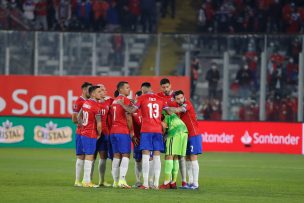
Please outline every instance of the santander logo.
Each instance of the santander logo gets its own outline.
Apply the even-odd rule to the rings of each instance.
[[[241,141],[246,147],[250,147],[253,140],[253,139],[249,134],[247,130],[241,138]]]
[[[6,107],[6,102],[1,96],[0,98],[0,112],[2,112]]]

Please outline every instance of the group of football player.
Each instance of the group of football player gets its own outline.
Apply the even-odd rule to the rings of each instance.
[[[134,99],[129,99],[131,90],[129,83],[126,81],[120,81],[117,85],[113,98],[107,95],[107,91],[104,84],[92,84],[85,81],[82,86],[82,94],[73,105],[73,110],[72,121],[77,124],[76,137],[76,175],[75,186],[84,187],[99,187],[101,186],[118,188],[132,188],[127,183],[126,179],[132,147],[135,164],[135,172],[136,182],[132,187],[142,189],[177,189],[176,183],[179,170],[181,171],[181,178],[182,182],[180,188],[185,189],[199,189],[199,165],[197,156],[202,153],[202,138],[198,128],[195,110],[191,102],[185,98],[183,90],[173,91],[170,82],[167,78],[163,78],[160,82],[161,93],[153,93],[151,83],[145,81],[136,93]],[[105,180],[106,163],[107,159],[112,159],[112,168],[111,172],[113,179],[113,184],[109,184]],[[97,185],[92,182],[92,178],[95,160],[97,159],[99,153],[99,163],[98,167],[99,175],[99,184]],[[165,154],[165,167],[164,172],[165,178],[163,184],[159,185],[159,180],[161,172],[161,153]],[[80,179],[83,170],[83,180]]]

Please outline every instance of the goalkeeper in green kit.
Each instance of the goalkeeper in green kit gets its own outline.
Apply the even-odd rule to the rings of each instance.
[[[165,179],[164,183],[160,187],[160,189],[177,189],[176,182],[177,178],[179,169],[179,163],[178,158],[181,156],[185,156],[186,152],[188,136],[188,131],[186,126],[182,120],[175,114],[168,115],[165,111],[163,111],[164,119],[162,123],[163,128],[166,132],[167,136],[166,144],[165,161]]]

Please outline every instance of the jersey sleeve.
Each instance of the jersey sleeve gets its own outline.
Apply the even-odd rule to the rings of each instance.
[[[82,107],[82,103],[78,100],[74,102],[76,103],[73,104],[73,113],[79,113],[79,112]]]

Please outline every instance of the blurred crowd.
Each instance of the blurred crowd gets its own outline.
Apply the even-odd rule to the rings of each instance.
[[[27,27],[34,30],[50,30],[73,31],[93,31],[116,32],[155,32],[158,13],[157,4],[157,0],[0,0],[1,4],[0,9],[0,26],[4,29],[23,29]],[[161,4],[162,6],[161,11],[164,16],[167,12],[168,4]]]
[[[233,33],[251,32],[264,33],[277,33],[281,32],[286,33],[298,33],[304,31],[304,1],[300,0],[202,0],[198,12],[198,28],[199,32]]]

